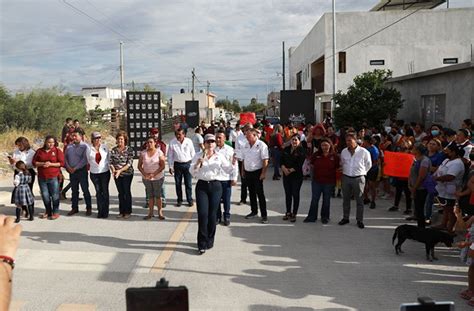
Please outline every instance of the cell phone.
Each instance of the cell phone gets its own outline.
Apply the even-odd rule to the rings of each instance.
[[[403,303],[400,307],[400,311],[453,311],[455,310],[455,306],[454,302],[449,302],[445,301],[443,302],[433,302],[435,303],[431,305],[416,303]]]

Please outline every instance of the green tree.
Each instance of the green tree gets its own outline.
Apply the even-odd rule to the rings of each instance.
[[[252,102],[248,105],[243,107],[242,110],[244,112],[253,112],[257,113],[262,112],[265,110],[266,107],[267,106],[261,103],[257,103],[256,101],[254,102]]]
[[[145,84],[143,88],[143,91],[148,92],[152,92],[157,91],[156,89],[148,84]]]
[[[238,100],[233,100],[231,106],[232,109],[231,110],[237,113],[241,112],[241,108]]]
[[[334,110],[334,118],[335,122],[338,127],[349,126],[360,128],[364,125],[371,127],[380,127],[388,119],[396,116],[403,103],[400,92],[393,88],[387,87],[385,83],[392,75],[391,70],[375,70],[373,71],[364,73],[355,77],[353,83],[348,89],[347,93],[338,92],[334,97],[336,107]]]
[[[12,101],[12,98],[7,89],[2,85],[0,85],[0,131],[4,131],[5,130],[7,126],[5,116],[5,110],[7,106],[11,105]]]

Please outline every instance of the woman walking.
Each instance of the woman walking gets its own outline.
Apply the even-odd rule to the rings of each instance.
[[[145,184],[146,195],[148,199],[148,206],[149,210],[148,215],[143,219],[148,220],[154,217],[154,205],[156,204],[158,211],[158,216],[160,220],[164,220],[162,209],[161,190],[163,186],[165,163],[165,157],[162,151],[156,146],[156,142],[154,137],[149,137],[146,142],[147,146],[145,150],[141,153],[138,164],[138,168],[142,175],[144,186]]]
[[[37,150],[32,161],[33,165],[38,169],[38,178],[42,199],[46,209],[45,213],[40,216],[40,218],[46,218],[53,220],[59,218],[59,202],[60,196],[59,183],[59,179],[61,175],[61,169],[64,165],[64,154],[58,147],[57,149],[58,144],[54,136],[48,135],[45,139],[43,147]]]
[[[119,214],[116,218],[122,218],[126,219],[130,218],[132,211],[132,204],[131,185],[134,173],[133,164],[133,157],[132,150],[128,145],[128,137],[125,131],[120,131],[116,136],[116,140],[117,146],[112,149],[110,156],[110,168],[112,172],[118,192],[119,204]]]
[[[318,215],[318,207],[321,194],[323,197],[321,212],[321,220],[323,224],[328,224],[330,217],[330,205],[331,193],[332,193],[336,183],[336,173],[339,168],[340,162],[339,158],[335,151],[331,141],[329,138],[322,138],[320,141],[320,148],[311,157],[311,163],[313,167],[313,175],[311,187],[312,191],[311,205],[307,216],[304,222],[316,222]]]
[[[300,138],[299,134],[295,134],[290,138],[291,145],[285,148],[282,153],[281,162],[281,167],[283,174],[283,186],[285,191],[286,213],[282,220],[290,220],[291,222],[295,222],[299,206],[300,196],[300,191],[303,180],[303,175],[302,168],[306,155],[305,149],[301,144]],[[293,204],[293,210],[292,207],[292,202]]]
[[[195,189],[196,200],[198,216],[198,227],[197,242],[199,254],[204,254],[207,250],[212,248],[214,244],[214,240],[216,229],[216,221],[217,213],[222,195],[222,190],[221,183],[218,179],[222,170],[229,174],[232,172],[236,159],[234,158],[232,163],[227,160],[225,156],[215,151],[216,144],[215,139],[215,135],[211,134],[206,134],[204,138],[205,150],[194,155],[190,168],[190,172],[194,177],[198,179]]]
[[[88,161],[90,168],[90,178],[95,188],[98,214],[96,218],[108,218],[109,214],[109,184],[111,176],[110,171],[110,153],[106,144],[102,143],[101,139],[101,135],[98,131],[91,134],[91,145],[88,154]]]

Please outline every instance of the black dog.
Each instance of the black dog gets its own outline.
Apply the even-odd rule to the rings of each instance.
[[[418,228],[417,226],[409,225],[399,225],[395,230],[392,240],[392,246],[394,243],[396,238],[398,238],[398,241],[395,247],[396,254],[403,253],[401,249],[401,245],[408,239],[414,240],[425,244],[426,254],[427,261],[438,260],[434,254],[434,249],[435,245],[441,242],[445,244],[446,246],[451,247],[453,243],[453,236],[446,232],[434,229],[428,228]]]

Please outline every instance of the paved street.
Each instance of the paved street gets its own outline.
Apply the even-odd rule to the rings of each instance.
[[[115,219],[118,209],[115,185],[111,183],[111,218],[104,220],[85,216],[85,207],[80,205],[81,213],[72,217],[64,217],[69,208],[69,201],[61,201],[62,217],[55,221],[36,219],[32,222],[22,221],[23,230],[15,274],[12,310],[125,310],[125,288],[130,287],[153,286],[160,277],[165,277],[173,285],[184,285],[189,288],[190,310],[397,310],[401,302],[415,301],[417,296],[424,295],[440,300],[454,300],[458,310],[467,310],[465,302],[457,298],[457,294],[466,284],[467,267],[460,263],[456,251],[442,247],[436,248],[440,261],[432,263],[425,262],[424,245],[409,241],[404,244],[405,255],[396,256],[391,245],[393,229],[404,222],[403,214],[386,212],[391,202],[380,200],[376,210],[365,209],[366,230],[357,229],[354,220],[343,228],[337,225],[342,213],[342,199],[332,199],[330,225],[302,223],[309,206],[310,194],[310,182],[304,181],[300,215],[295,225],[281,220],[284,209],[284,195],[281,181],[272,181],[269,169],[265,185],[269,211],[269,224],[263,225],[256,220],[245,220],[243,216],[249,212],[249,206],[232,206],[233,217],[230,227],[219,226],[215,247],[202,256],[198,256],[196,250],[197,219],[193,208],[174,206],[174,183],[169,175],[165,181],[169,205],[165,209],[166,221],[144,221],[144,187],[137,173],[133,181],[134,215],[128,220]],[[0,213],[15,214],[9,203],[10,180],[5,179],[0,182]],[[36,191],[37,213],[43,211],[38,189]],[[240,190],[236,187],[233,194],[233,203],[238,202]]]

